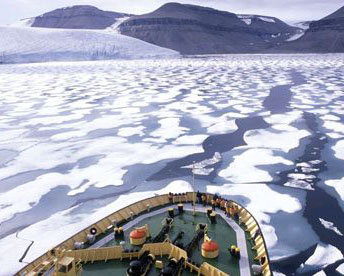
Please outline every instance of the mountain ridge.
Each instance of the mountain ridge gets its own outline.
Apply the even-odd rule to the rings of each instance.
[[[35,17],[31,27],[55,28],[76,29],[104,29],[110,26],[115,23],[118,18],[125,17],[129,16],[129,14],[113,12],[111,11],[104,11],[93,6],[87,5],[77,5],[69,7],[60,8],[43,14],[39,16]]]
[[[162,47],[166,47],[178,51],[183,54],[215,54],[238,53],[257,53],[265,49],[271,48],[282,40],[295,34],[299,29],[288,25],[284,23],[283,27],[287,26],[288,30],[276,29],[282,21],[274,22],[268,22],[261,20],[260,25],[255,27],[251,26],[239,18],[236,14],[211,8],[185,4],[175,3],[167,3],[151,13],[131,17],[119,26],[120,32],[125,35],[137,38]],[[253,21],[259,21],[257,18]]]
[[[227,11],[223,11],[207,7],[171,2],[163,5],[154,11],[140,15],[134,15],[101,10],[93,6],[85,5],[78,5],[54,10],[33,18],[24,20],[18,25],[46,28],[87,29],[105,29],[121,33],[127,36],[136,38],[156,45],[174,50],[186,55],[201,54],[258,53],[311,53],[344,52],[344,7],[319,20],[304,22],[300,23],[302,28],[290,25],[275,17],[249,14],[237,14]]]

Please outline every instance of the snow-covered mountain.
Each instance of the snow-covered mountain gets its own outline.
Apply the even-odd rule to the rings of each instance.
[[[77,5],[74,6],[57,9],[31,19],[31,26],[34,27],[55,28],[76,29],[104,29],[112,25],[120,18],[131,16],[127,14],[101,10],[93,6],[85,5]]]
[[[140,40],[117,34],[104,31],[86,30],[73,30],[33,28],[5,27],[0,27],[0,63],[20,63],[50,61],[64,61],[87,60],[116,59],[129,59],[148,58],[171,57],[178,56],[178,53],[172,50],[159,47]]]

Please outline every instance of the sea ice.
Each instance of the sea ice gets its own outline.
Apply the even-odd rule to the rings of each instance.
[[[319,218],[319,220],[324,227],[335,232],[337,234],[341,236],[343,236],[343,235],[337,227],[335,227],[333,222],[330,222],[325,220],[321,218]]]
[[[282,157],[274,155],[273,151],[269,149],[259,148],[249,148],[240,155],[234,156],[234,160],[227,168],[223,168],[218,175],[233,183],[249,183],[268,182],[273,180],[273,178],[268,171],[259,168],[263,165],[267,165],[278,164],[283,167],[294,165],[292,161],[287,160]]]
[[[217,192],[238,201],[249,209],[259,221],[265,235],[271,260],[289,257],[317,243],[319,239],[303,215],[307,190],[274,185],[269,181],[278,180],[277,172],[292,169],[310,136],[304,117],[305,111],[315,115],[323,133],[320,139],[328,139],[328,146],[321,150],[321,159],[297,164],[297,185],[311,183],[314,179],[302,179],[318,170],[320,163],[326,161],[330,177],[320,174],[329,190],[337,192],[340,198],[344,199],[343,177],[339,163],[343,158],[343,125],[339,119],[343,114],[342,101],[344,73],[342,63],[343,55],[232,55],[201,58],[133,60],[70,62],[51,62],[38,64],[0,65],[0,131],[0,152],[7,156],[0,161],[1,218],[0,263],[6,265],[4,273],[9,276],[25,264],[17,262],[29,243],[15,237],[17,228],[21,238],[35,241],[24,261],[31,261],[75,233],[116,210],[138,200],[152,196],[156,193],[191,191],[191,177],[179,177],[157,181],[147,181],[148,177],[158,171],[169,162],[204,151],[202,144],[210,135],[240,133],[235,119],[261,116],[271,127],[242,133],[247,144],[222,153],[222,164],[214,183],[196,179],[196,184],[202,191]],[[264,108],[263,102],[274,86],[293,84],[292,72],[302,75],[308,83],[301,85],[294,85],[291,89],[290,111],[282,114],[272,114]],[[46,204],[46,199],[53,195],[56,189],[63,189],[59,206],[63,210],[55,211]],[[214,173],[212,165],[198,168],[200,174]],[[323,245],[327,249],[323,259],[338,252]],[[320,271],[315,261],[308,264],[312,271]]]
[[[326,267],[328,265],[343,258],[343,256],[341,252],[335,247],[331,245],[327,245],[320,243],[317,246],[315,251],[313,255],[307,260],[302,268],[300,267],[297,271],[297,272],[302,273],[313,271],[316,269],[322,269]]]

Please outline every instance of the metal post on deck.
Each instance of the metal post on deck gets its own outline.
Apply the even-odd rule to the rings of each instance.
[[[192,171],[193,179],[193,185],[192,183],[193,189],[193,214],[195,217],[196,213],[195,208],[196,200],[196,196],[195,181],[194,168],[195,170],[195,161],[193,161]]]

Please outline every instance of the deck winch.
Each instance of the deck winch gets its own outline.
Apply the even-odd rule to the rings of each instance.
[[[128,269],[127,270],[127,276],[140,276],[145,275],[148,273],[155,261],[155,256],[149,253],[151,252],[148,251],[146,251],[136,260],[131,261]]]

